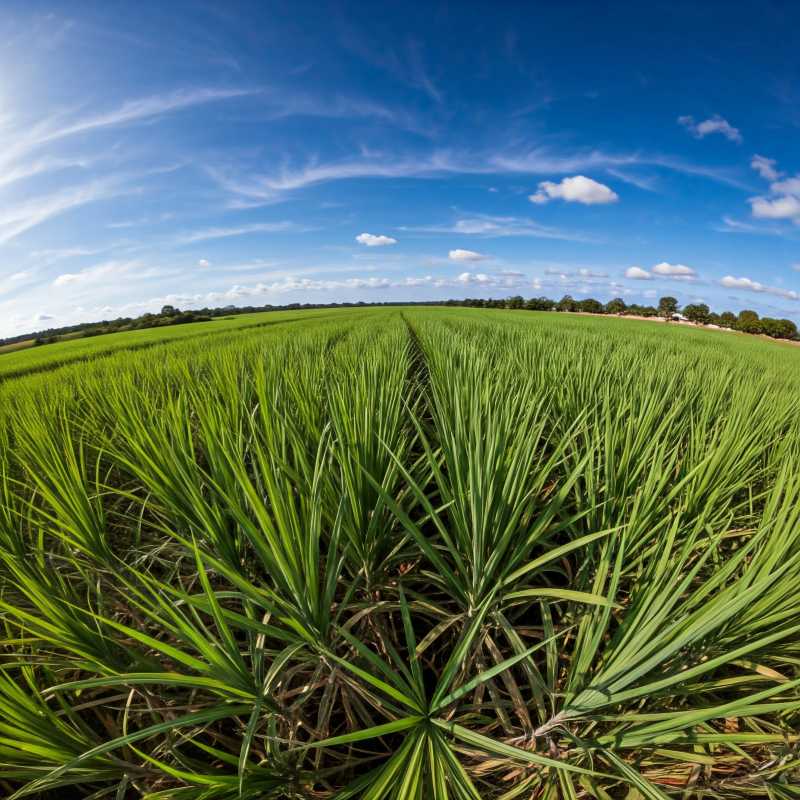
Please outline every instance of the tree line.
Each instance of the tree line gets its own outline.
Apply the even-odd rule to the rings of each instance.
[[[66,338],[81,338],[131,330],[207,321],[217,318],[258,312],[377,306],[431,306],[439,305],[541,311],[572,312],[671,319],[679,314],[697,324],[726,328],[752,334],[762,334],[778,339],[798,339],[798,328],[792,320],[761,317],[753,310],[741,310],[738,315],[726,310],[719,314],[712,312],[706,304],[689,304],[680,308],[676,297],[661,297],[657,306],[633,304],[626,304],[622,298],[617,297],[604,304],[593,298],[578,300],[567,294],[557,301],[544,297],[525,299],[519,295],[501,299],[452,299],[444,301],[381,301],[377,302],[305,303],[238,307],[232,306],[183,311],[171,305],[164,305],[159,313],[146,313],[136,318],[126,317],[61,327],[0,339],[0,347],[32,340],[35,345],[50,344]]]
[[[157,313],[146,313],[136,317],[125,317],[51,328],[0,339],[0,347],[25,342],[31,342],[35,345],[51,344],[64,339],[84,338],[112,333],[198,322],[206,322],[216,318],[252,313],[278,311],[371,306],[442,305],[441,301],[426,301],[422,302],[377,302],[373,303],[357,302],[325,303],[292,303],[284,305],[242,306],[230,306],[184,311],[171,305],[166,305]]]
[[[660,298],[657,306],[633,304],[627,305],[622,298],[617,297],[604,304],[593,298],[578,300],[567,294],[557,301],[544,297],[526,299],[518,295],[503,299],[479,299],[449,300],[448,305],[484,308],[501,308],[521,310],[589,313],[623,316],[639,316],[649,318],[678,319],[682,317],[695,324],[725,328],[752,334],[762,334],[778,339],[799,339],[797,325],[792,320],[761,317],[755,310],[745,309],[736,314],[730,311],[714,312],[704,303],[688,304],[680,308],[676,298],[668,296]]]

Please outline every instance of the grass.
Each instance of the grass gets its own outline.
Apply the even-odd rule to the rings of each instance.
[[[800,798],[800,351],[745,337],[566,315],[418,308],[274,314],[196,333],[169,330],[169,341],[123,334],[88,341],[94,350],[18,365],[0,382],[0,787],[9,798],[351,798],[409,800]]]
[[[291,321],[304,321],[331,313],[324,310],[276,312],[262,312],[215,319],[210,321],[113,333],[86,338],[72,338],[64,337],[59,341],[44,347],[35,347],[31,341],[8,345],[0,349],[0,380],[16,377],[32,372],[44,370],[78,361],[90,360],[102,355],[109,355],[124,350],[133,350],[207,336],[225,332],[249,329]]]

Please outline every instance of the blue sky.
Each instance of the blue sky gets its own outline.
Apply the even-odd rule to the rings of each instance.
[[[214,305],[547,294],[647,302],[663,294],[709,303],[716,310],[748,308],[800,321],[800,51],[797,47],[800,9],[796,3],[610,3],[599,13],[596,3],[227,3],[5,2],[0,17],[0,336],[79,321],[138,314],[171,303],[187,308]]]

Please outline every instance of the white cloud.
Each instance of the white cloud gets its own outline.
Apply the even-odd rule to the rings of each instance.
[[[800,197],[789,195],[785,195],[777,198],[755,197],[749,199],[754,217],[766,219],[788,219],[793,220],[796,224],[800,224]]]
[[[722,223],[712,226],[714,230],[724,233],[735,233],[786,237],[787,233],[783,228],[760,225],[740,221],[729,216],[723,216]]]
[[[474,286],[490,288],[504,288],[509,289],[519,287],[525,284],[527,279],[522,273],[502,273],[498,275],[492,274],[467,272],[463,272],[456,277],[455,285],[468,286]]]
[[[619,199],[617,194],[607,186],[582,175],[564,178],[560,183],[545,181],[539,183],[537,192],[529,196],[530,201],[537,204],[544,204],[554,199],[562,199],[568,202],[576,202],[587,205],[613,203]]]
[[[595,283],[604,279],[608,278],[608,273],[598,271],[588,268],[580,268],[574,270],[567,266],[558,265],[556,266],[549,266],[544,269],[544,274],[548,276],[554,276],[559,278],[561,282],[580,280],[584,284],[591,283]]]
[[[124,102],[121,106],[108,112],[85,118],[59,128],[41,131],[35,141],[35,145],[92,130],[136,122],[187,108],[212,102],[254,94],[260,90],[246,89],[228,89],[200,88],[202,89],[180,90]]]
[[[800,196],[800,176],[794,176],[794,177],[772,183],[770,187],[771,192],[778,194],[784,194],[796,196]]]
[[[460,283],[474,285],[486,285],[491,284],[492,280],[489,275],[482,273],[463,272],[456,278]]]
[[[0,295],[5,294],[19,288],[17,285],[33,277],[31,272],[21,271],[12,274],[6,278],[0,278]]]
[[[448,256],[450,260],[459,262],[472,261],[478,261],[486,259],[488,256],[475,251],[464,249],[455,249],[449,251]]]
[[[749,198],[753,216],[757,218],[781,220],[790,220],[800,226],[800,174],[786,178],[777,170],[775,161],[755,155],[751,164],[764,177],[771,181],[769,188],[770,196],[760,196]]]
[[[376,235],[364,232],[355,237],[356,241],[365,246],[372,247],[389,246],[397,243],[397,239],[384,235]]]
[[[725,276],[720,281],[721,286],[731,289],[738,289],[758,293],[768,294],[783,298],[793,300],[800,300],[800,295],[797,291],[785,289],[780,287],[771,287],[746,277]]]
[[[696,271],[689,267],[681,264],[671,264],[667,262],[662,262],[652,267],[652,271],[655,275],[687,279],[696,277]]]
[[[46,265],[50,265],[62,260],[70,259],[78,257],[95,255],[101,252],[105,249],[111,249],[107,247],[102,248],[98,247],[91,248],[85,247],[63,247],[61,248],[52,248],[37,250],[30,253],[31,257],[36,260],[41,262]]]
[[[91,183],[60,191],[48,196],[39,197],[17,204],[11,205],[0,213],[0,244],[4,244],[24,232],[53,217],[57,216],[77,207],[121,194],[116,182],[109,180],[98,180]]]
[[[141,262],[137,261],[115,261],[111,260],[95,266],[86,268],[74,273],[65,273],[55,277],[52,286],[60,288],[89,283],[95,283],[113,276],[116,281],[123,275],[130,277],[131,273],[138,269],[138,277],[154,277],[157,273],[153,270],[143,270]]]
[[[655,278],[665,278],[671,280],[682,280],[689,281],[694,280],[697,276],[696,271],[690,267],[682,264],[673,264],[666,262],[660,262],[652,267],[650,271],[637,266],[630,267],[625,273],[625,277],[637,280],[647,280]]]
[[[597,150],[584,150],[572,153],[559,153],[543,146],[524,151],[457,151],[449,149],[436,149],[423,154],[402,155],[394,159],[387,159],[384,153],[366,153],[325,164],[314,158],[299,166],[285,166],[272,173],[265,173],[251,160],[235,164],[205,165],[206,173],[233,197],[230,202],[231,207],[250,207],[283,201],[287,193],[321,183],[359,178],[426,178],[453,174],[474,175],[542,175],[624,167],[628,168],[649,166],[701,177],[740,188],[747,188],[732,170],[693,164],[677,158],[637,153],[609,153]]]
[[[452,224],[423,226],[403,226],[400,230],[417,233],[456,234],[487,238],[526,237],[572,241],[593,241],[590,237],[578,232],[565,231],[555,228],[542,225],[530,219],[510,216],[497,216],[481,214],[473,214],[468,217],[462,217]]]
[[[199,259],[197,263],[199,267],[203,268],[207,268],[212,264],[209,260],[202,258],[203,259]]]
[[[729,140],[738,143],[742,143],[742,137],[740,131],[719,115],[715,115],[710,118],[696,124],[692,116],[682,116],[678,118],[678,122],[685,127],[696,138],[701,139],[708,135],[717,133],[722,135]]]
[[[281,222],[259,223],[227,228],[217,227],[193,231],[188,231],[180,233],[174,238],[173,242],[180,245],[215,239],[233,237],[258,233],[268,233],[290,231],[301,231],[306,229],[300,228],[290,221],[279,221]]]
[[[761,177],[769,181],[776,181],[782,175],[777,169],[777,164],[776,160],[767,158],[756,154],[751,158],[750,166],[759,173]]]

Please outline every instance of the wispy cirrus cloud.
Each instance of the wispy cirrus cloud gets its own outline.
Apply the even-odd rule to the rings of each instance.
[[[791,230],[784,227],[777,227],[772,225],[756,224],[736,219],[728,215],[724,215],[721,222],[712,226],[715,231],[725,233],[749,234],[753,235],[772,236],[787,238],[795,238],[796,234]]]
[[[29,283],[33,277],[33,273],[26,271],[20,271],[10,275],[6,278],[0,279],[0,295],[19,290],[22,287]]]
[[[261,91],[260,89],[230,88],[226,89],[214,88],[197,88],[193,89],[180,89],[170,92],[126,101],[119,106],[107,111],[66,120],[46,121],[33,126],[28,135],[11,148],[11,155],[27,151],[44,144],[87,132],[144,121],[166,114],[213,102],[251,95]]]
[[[184,245],[217,239],[227,238],[262,233],[274,233],[291,231],[300,232],[309,230],[309,228],[298,225],[290,221],[280,221],[276,222],[268,222],[228,227],[213,227],[178,233],[171,242],[177,245]]]
[[[0,212],[0,244],[6,243],[23,233],[52,218],[63,214],[78,207],[123,194],[124,190],[117,179],[99,179],[83,185],[60,190],[46,196],[37,197],[12,205]]]
[[[78,286],[100,282],[110,279],[118,280],[123,277],[129,279],[134,275],[139,278],[152,277],[159,273],[155,270],[147,267],[141,262],[137,260],[123,261],[112,260],[94,266],[85,268],[73,273],[64,273],[56,277],[51,284],[55,288],[60,288]]]
[[[581,151],[571,154],[561,153],[542,147],[522,152],[498,148],[490,151],[476,152],[442,149],[408,155],[365,152],[353,157],[323,161],[313,158],[298,166],[286,165],[267,173],[251,158],[245,163],[208,164],[205,168],[210,178],[232,195],[231,204],[240,207],[280,202],[290,193],[324,183],[361,179],[428,179],[459,175],[544,175],[602,169],[649,167],[701,177],[738,188],[753,190],[750,186],[729,169],[694,164],[675,157],[637,153],[618,154],[595,150]],[[606,202],[614,193],[608,190]]]
[[[437,103],[441,103],[444,95],[437,85],[425,63],[424,45],[417,39],[409,36],[388,46],[384,41],[378,47],[371,33],[362,30],[350,22],[341,18],[338,20],[339,38],[342,46],[372,66],[388,73],[401,83],[420,91]]]
[[[433,234],[456,234],[484,238],[529,237],[570,241],[593,242],[594,238],[580,232],[564,230],[550,226],[546,226],[528,218],[512,216],[501,216],[482,214],[469,214],[458,218],[453,223],[447,224],[423,226],[399,226],[399,229],[410,233]]]

